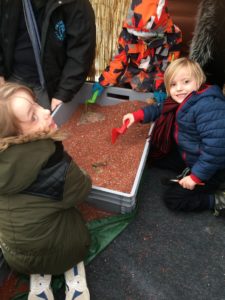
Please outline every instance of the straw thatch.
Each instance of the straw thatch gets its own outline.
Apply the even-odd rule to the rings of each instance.
[[[115,53],[117,49],[117,43],[118,37],[121,31],[123,22],[125,20],[130,2],[132,0],[90,0],[91,3],[95,12],[96,22],[96,27],[97,43],[95,60],[94,67],[92,71],[90,79],[95,81],[108,64],[112,57]]]

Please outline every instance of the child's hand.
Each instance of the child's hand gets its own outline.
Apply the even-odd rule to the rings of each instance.
[[[95,82],[92,87],[92,93],[96,93],[94,92],[98,91],[98,96],[99,96],[103,93],[104,89],[104,88],[100,83],[96,82]]]
[[[191,190],[193,190],[197,184],[197,183],[193,181],[190,175],[188,176],[186,176],[180,180],[179,179],[179,184],[184,188]]]
[[[61,100],[54,98],[52,98],[51,103],[51,111],[53,112],[56,108],[58,106],[63,103]]]
[[[128,129],[134,122],[135,122],[134,117],[132,113],[129,113],[123,116],[123,125],[125,122],[125,120],[129,120],[129,122],[127,126]]]

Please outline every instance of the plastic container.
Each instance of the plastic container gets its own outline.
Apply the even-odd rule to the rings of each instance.
[[[97,207],[104,210],[119,213],[124,213],[131,212],[135,208],[137,199],[137,193],[141,178],[144,168],[149,150],[149,141],[146,141],[140,161],[136,174],[134,182],[130,193],[125,193],[118,191],[100,187],[93,185],[91,192],[87,201]],[[152,97],[154,95],[151,93],[142,93],[136,92],[130,89],[113,87],[107,87],[104,91],[100,97],[98,98],[97,103],[101,105],[114,105],[120,103],[123,101],[130,101],[135,100],[144,101],[147,99]],[[92,87],[93,83],[86,82],[80,90],[71,101],[72,102],[64,103],[54,111],[53,116],[55,121],[59,126],[66,122],[73,114],[76,108],[80,103],[84,103],[87,99],[91,97],[92,91]],[[153,125],[151,125],[149,131],[149,135],[153,129]]]

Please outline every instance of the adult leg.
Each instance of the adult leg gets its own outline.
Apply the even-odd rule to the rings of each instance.
[[[38,87],[34,87],[33,90],[37,98],[37,100],[38,104],[45,108],[50,110],[51,108],[50,102],[47,91],[46,90],[41,88],[42,87],[36,86]]]

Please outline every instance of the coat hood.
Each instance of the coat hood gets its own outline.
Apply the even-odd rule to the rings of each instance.
[[[173,23],[168,11],[167,4],[167,0],[132,0],[131,5],[129,8],[127,18],[123,25],[123,27],[127,28],[128,32],[137,36],[146,37],[151,37],[151,35],[162,34],[165,32],[174,32],[176,27]]]
[[[224,101],[225,101],[225,98],[223,94],[222,93],[221,89],[216,85],[204,85],[198,92],[194,92],[192,93],[196,95],[196,97],[192,97],[188,102],[190,103],[199,101],[199,99],[207,97],[215,98],[219,98]]]
[[[190,108],[202,99],[210,97],[212,101],[215,98],[219,98],[223,101],[225,101],[225,98],[219,86],[215,85],[209,85],[205,84],[197,91],[195,91],[190,94],[187,97],[179,106],[177,112],[178,112],[182,110],[188,111]]]

